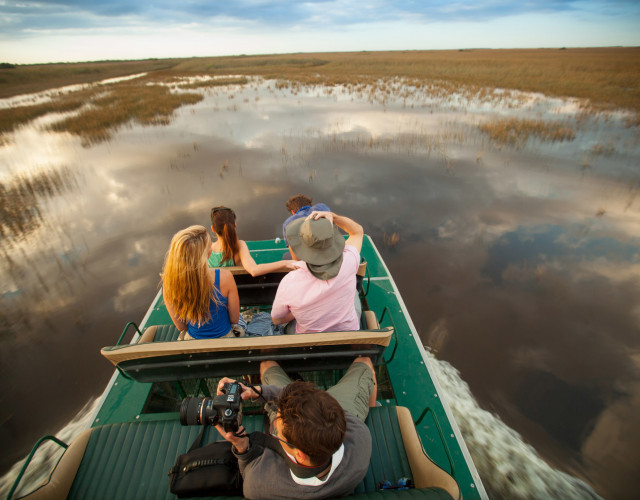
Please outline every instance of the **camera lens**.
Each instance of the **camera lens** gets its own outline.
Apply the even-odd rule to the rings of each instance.
[[[183,425],[217,425],[220,421],[227,432],[231,429],[235,432],[238,429],[242,419],[242,402],[238,384],[230,384],[230,388],[225,387],[224,393],[213,398],[203,398],[191,397],[183,399],[180,409],[180,423]]]
[[[201,416],[201,409],[207,398],[199,398],[192,397],[183,399],[180,409],[180,423],[183,425],[202,425]]]

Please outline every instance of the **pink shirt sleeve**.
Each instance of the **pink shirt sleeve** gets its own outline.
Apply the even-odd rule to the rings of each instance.
[[[286,287],[282,285],[289,276],[290,275],[286,275],[283,279],[280,285],[277,289],[271,311],[272,318],[282,318],[286,316],[290,311],[288,301],[285,295],[284,291]]]
[[[346,268],[351,271],[353,274],[357,273],[359,267],[360,261],[360,255],[357,249],[351,245],[346,245],[344,249],[348,252],[342,257],[347,261],[344,265],[350,266]]]
[[[277,319],[285,317],[291,311],[287,305],[283,304],[278,301],[278,296],[276,295],[271,312],[271,318]]]

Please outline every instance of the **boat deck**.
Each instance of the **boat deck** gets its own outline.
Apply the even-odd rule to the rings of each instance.
[[[392,326],[396,332],[384,354],[385,363],[381,369],[382,378],[388,377],[380,403],[407,407],[410,411],[420,438],[427,453],[439,466],[456,478],[464,499],[487,498],[486,493],[449,407],[430,369],[427,355],[398,290],[390,274],[371,239],[365,235],[361,256],[367,261],[367,271],[363,285],[369,307],[380,321],[380,327]],[[103,400],[91,426],[117,423],[177,419],[177,406],[183,397],[210,393],[215,386],[215,380],[151,383],[142,383],[127,379],[116,371],[103,395]],[[246,241],[257,263],[279,260],[286,250],[283,242],[265,241]],[[159,292],[140,325],[141,330],[150,325],[172,324]],[[342,373],[310,373],[310,377],[321,386],[334,384]],[[229,372],[229,376],[241,376]]]

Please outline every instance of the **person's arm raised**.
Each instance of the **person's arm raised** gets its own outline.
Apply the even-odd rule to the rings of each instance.
[[[271,263],[257,264],[250,253],[245,241],[241,240],[239,242],[239,252],[241,264],[250,275],[254,277],[274,272],[289,271],[296,269],[295,261],[289,260],[283,260]]]
[[[356,248],[359,253],[361,251],[364,233],[363,227],[358,223],[347,217],[336,214],[332,212],[312,212],[306,219],[312,218],[316,219],[321,218],[327,218],[331,223],[336,225],[348,234],[349,236],[345,244],[350,245]]]

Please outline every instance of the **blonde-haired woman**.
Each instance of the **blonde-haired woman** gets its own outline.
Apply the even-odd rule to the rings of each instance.
[[[232,274],[227,270],[209,268],[208,261],[211,251],[211,240],[206,229],[202,226],[195,225],[180,231],[173,236],[170,247],[166,255],[162,276],[163,299],[174,324],[180,332],[186,332],[184,339],[215,338],[234,335],[232,325],[239,322],[239,300],[237,288]]]

